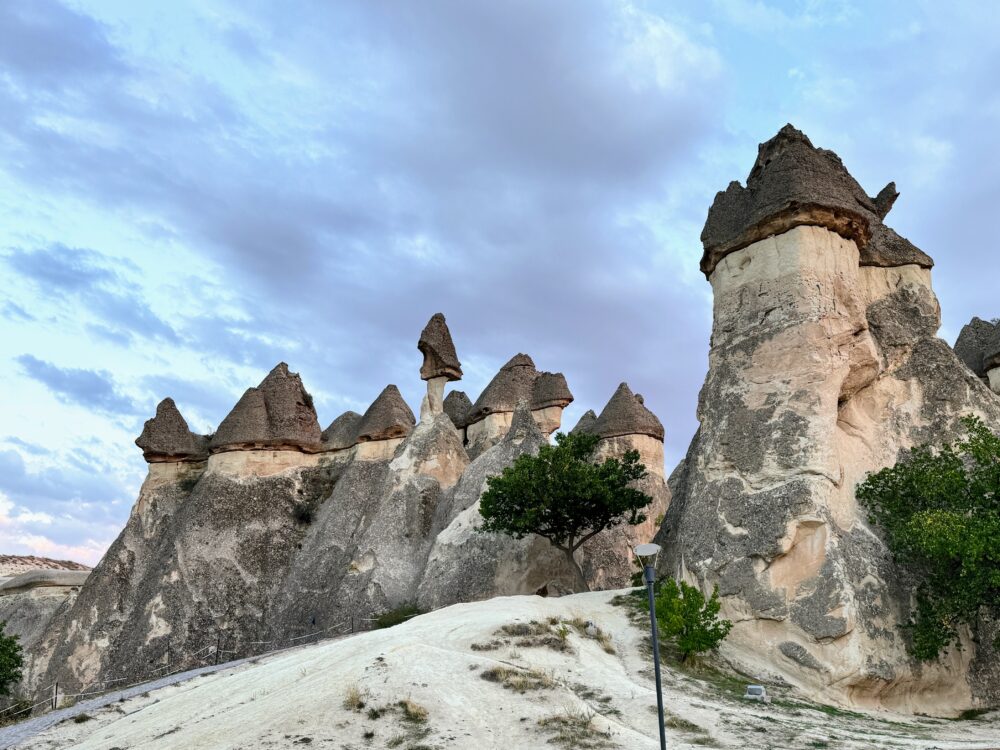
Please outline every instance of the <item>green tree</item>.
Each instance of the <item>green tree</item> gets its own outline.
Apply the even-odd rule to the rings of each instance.
[[[962,420],[967,436],[955,444],[945,443],[938,450],[926,445],[909,450],[896,465],[869,475],[857,488],[856,497],[866,505],[871,520],[881,528],[897,563],[916,579],[916,606],[911,622],[913,655],[922,660],[932,660],[957,640],[957,627],[964,623],[974,628],[981,607],[1000,617],[1000,437],[989,430],[981,420],[970,415]]]
[[[10,696],[12,686],[20,682],[22,675],[23,659],[21,646],[16,635],[5,635],[6,621],[0,621],[0,696]]]
[[[559,434],[554,444],[543,445],[537,455],[522,455],[499,475],[487,479],[488,488],[481,498],[480,512],[484,520],[480,531],[505,533],[519,539],[531,534],[542,536],[563,552],[575,573],[581,590],[590,590],[575,556],[580,546],[600,532],[624,522],[635,525],[646,520],[642,510],[653,500],[633,485],[647,474],[637,451],[628,451],[620,458],[608,458],[599,463],[593,460],[599,437],[587,433]]]
[[[719,618],[720,605],[717,585],[708,601],[699,589],[686,583],[669,578],[661,578],[656,584],[655,609],[659,633],[664,642],[673,643],[681,655],[681,661],[685,662],[692,655],[716,649],[732,628],[732,622]],[[643,592],[642,600],[648,606]]]

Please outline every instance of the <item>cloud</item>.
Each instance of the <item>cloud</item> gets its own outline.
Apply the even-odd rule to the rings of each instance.
[[[30,251],[14,247],[2,259],[16,273],[35,284],[40,295],[61,301],[64,307],[69,299],[84,312],[98,318],[100,322],[90,324],[87,329],[97,337],[124,346],[131,344],[138,337],[179,344],[179,336],[171,326],[153,312],[147,303],[136,294],[122,272],[138,274],[140,269],[126,259],[113,259],[87,248],[69,247],[59,242]]]
[[[15,358],[26,376],[44,385],[61,401],[113,415],[133,416],[138,412],[137,406],[132,399],[122,394],[110,373],[102,371],[72,368],[62,368],[28,354],[23,354]]]

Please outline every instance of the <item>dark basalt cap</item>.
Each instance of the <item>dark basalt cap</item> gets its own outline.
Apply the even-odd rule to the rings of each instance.
[[[723,257],[755,242],[802,225],[822,226],[854,241],[860,250],[861,265],[892,266],[915,264],[928,268],[934,264],[930,257],[881,223],[898,196],[894,183],[890,183],[871,199],[848,172],[838,156],[832,151],[816,148],[803,133],[789,124],[783,127],[774,138],[760,145],[756,162],[747,179],[746,188],[735,182],[716,195],[701,236],[704,248],[700,269],[709,277]]]
[[[534,410],[556,406],[564,408],[574,400],[573,396],[569,389],[563,373],[555,373],[543,372],[538,374],[533,384],[530,408]]]
[[[472,406],[471,401],[463,391],[450,391],[443,401],[443,409],[452,421],[455,426],[460,429],[466,426],[467,422],[467,416]]]
[[[571,434],[578,433],[594,433],[596,422],[597,424],[597,416],[593,410],[587,410],[581,417],[575,427],[571,430]]]
[[[519,400],[523,398],[531,403],[534,383],[539,374],[529,356],[524,354],[518,354],[504,365],[483,391],[468,413],[467,424],[478,422],[491,413],[513,412]]]
[[[1000,331],[1000,326],[984,320],[974,317],[961,331],[954,347],[955,354],[979,377],[985,377],[987,369],[986,364],[986,354],[997,331]],[[995,343],[1000,344],[1000,340]]]
[[[644,406],[641,396],[634,395],[626,383],[621,383],[597,419],[590,431],[604,438],[635,434],[645,434],[662,441],[664,437],[664,429],[658,418]]]
[[[299,374],[289,372],[287,364],[282,362],[277,365],[256,388],[249,388],[220,425],[210,444],[213,451],[237,447],[294,447],[316,450],[320,447],[321,433],[312,398],[304,388]]]
[[[208,438],[191,432],[172,398],[165,398],[157,406],[155,416],[145,422],[141,435],[135,440],[135,444],[143,450],[143,456],[148,462],[159,461],[182,461],[201,460],[208,457]]]
[[[353,411],[347,411],[336,418],[322,433],[322,446],[324,450],[340,450],[352,447],[356,443],[355,438],[363,416]]]
[[[431,318],[421,333],[418,343],[418,349],[425,356],[420,372],[420,377],[424,380],[445,376],[450,381],[460,380],[462,376],[461,365],[457,355],[449,329],[442,313],[436,313]]]
[[[355,442],[362,442],[391,439],[407,436],[413,428],[416,421],[413,413],[402,397],[396,385],[389,384],[380,394],[364,414],[358,426]]]

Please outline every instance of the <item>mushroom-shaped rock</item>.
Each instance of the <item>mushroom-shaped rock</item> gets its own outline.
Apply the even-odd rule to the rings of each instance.
[[[854,241],[861,252],[860,265],[893,266],[916,264],[929,269],[934,263],[928,256],[887,227],[882,226],[882,220],[899,194],[891,182],[873,199],[867,195],[834,152],[814,147],[804,133],[787,124],[770,140],[760,145],[756,162],[747,179],[746,188],[735,182],[716,196],[701,236],[705,251],[701,263],[702,271],[709,277],[721,258],[753,243],[801,225],[821,226]]]
[[[518,354],[505,364],[482,392],[468,414],[468,420],[470,424],[480,420],[493,413],[502,412],[513,412],[519,400],[523,398],[531,404],[533,387],[538,374],[532,359],[527,354]]]
[[[596,422],[597,424],[597,416],[593,410],[587,410],[581,417],[574,428],[571,430],[571,434],[578,433],[594,433]]]
[[[466,426],[467,416],[472,406],[471,401],[464,392],[455,390],[450,392],[443,402],[443,409],[457,428],[461,429]]]
[[[356,442],[363,442],[402,438],[409,434],[416,422],[413,412],[403,399],[396,385],[389,384],[380,394],[367,410],[361,419],[357,429]]]
[[[664,440],[664,428],[659,420],[644,404],[642,397],[634,394],[626,383],[621,383],[593,425],[591,431],[603,439],[620,436],[641,434],[653,437],[660,441]]]
[[[421,333],[418,342],[418,348],[424,357],[419,376],[424,380],[429,380],[440,377],[444,377],[451,381],[461,380],[462,376],[461,365],[456,352],[452,338],[443,314],[437,312],[431,318]]]
[[[320,449],[321,432],[311,396],[304,388],[299,374],[289,372],[287,364],[279,363],[256,388],[249,388],[220,425],[211,442],[213,452],[232,449],[251,448],[293,448],[310,451]]]
[[[324,451],[332,451],[341,450],[352,447],[355,443],[362,416],[354,411],[347,411],[336,418],[322,433],[322,446]]]
[[[569,389],[563,373],[555,373],[543,372],[538,374],[533,384],[530,408],[534,410],[555,407],[564,408],[573,401],[573,396]]]
[[[157,406],[155,416],[145,422],[142,432],[134,443],[143,450],[143,456],[147,462],[196,461],[207,458],[208,450],[208,438],[191,432],[172,398],[165,398]]]

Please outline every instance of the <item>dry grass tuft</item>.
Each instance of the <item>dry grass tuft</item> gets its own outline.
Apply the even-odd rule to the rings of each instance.
[[[361,712],[365,708],[368,694],[355,683],[348,686],[346,690],[342,705],[345,709],[357,712]]]

